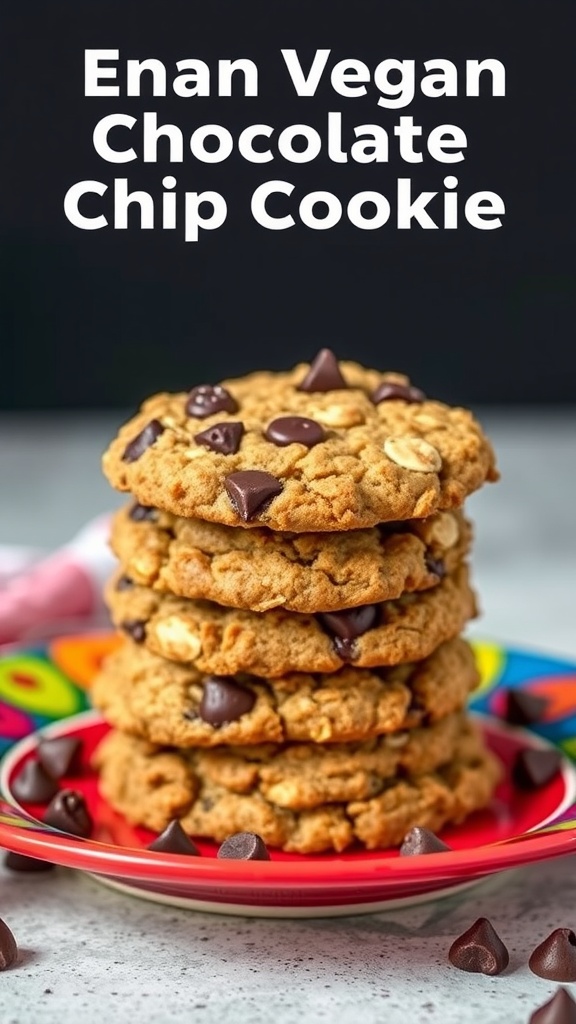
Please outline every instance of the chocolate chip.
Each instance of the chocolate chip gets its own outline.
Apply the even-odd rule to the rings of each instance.
[[[48,861],[30,857],[12,851],[7,853],[4,862],[5,867],[16,872],[41,872],[51,870],[56,866]]]
[[[240,832],[232,835],[227,838],[220,847],[217,853],[217,858],[224,859],[247,860],[271,860],[268,851],[261,837],[254,833],[248,832]]]
[[[529,1024],[576,1024],[576,1003],[565,988],[559,988],[553,997],[547,1002],[533,1012],[529,1020]]]
[[[365,605],[336,612],[320,613],[316,616],[324,629],[331,635],[335,652],[344,662],[353,662],[357,656],[357,650],[354,640],[375,625],[378,619],[379,611],[379,605]]]
[[[519,788],[526,790],[537,789],[549,782],[560,770],[562,759],[560,753],[554,750],[527,749],[519,752],[515,760],[512,773],[514,781]]]
[[[545,979],[558,981],[571,982],[576,981],[576,934],[569,928],[558,928],[551,933],[532,953],[529,960],[529,968],[537,975]]]
[[[234,454],[238,451],[241,439],[244,433],[244,423],[239,422],[225,422],[219,423],[195,435],[194,440],[199,444],[203,445],[211,450],[225,455]]]
[[[11,967],[16,961],[18,957],[18,948],[13,933],[3,920],[0,919],[0,970],[4,970]]]
[[[81,793],[68,789],[63,789],[52,800],[47,808],[43,818],[44,823],[58,830],[86,839],[91,833],[93,824],[84,799]]]
[[[353,662],[358,655],[357,648],[353,639],[337,637],[333,637],[333,646],[336,653],[344,662]]]
[[[115,586],[116,591],[120,592],[131,589],[135,586],[134,581],[130,577],[126,575],[121,575],[117,580]]]
[[[135,503],[131,508],[129,512],[129,518],[135,522],[146,521],[156,521],[158,516],[158,510],[153,507]]]
[[[153,445],[158,437],[163,433],[165,428],[158,419],[153,419],[147,425],[138,435],[132,439],[126,447],[122,456],[123,461],[130,462],[137,461],[148,448]]]
[[[433,573],[439,577],[439,579],[443,579],[446,575],[446,570],[444,561],[441,559],[434,559],[427,555],[425,561],[426,567],[429,572]]]
[[[256,694],[230,678],[217,676],[209,676],[204,679],[202,698],[199,707],[199,714],[203,721],[215,727],[237,720],[244,714],[251,710],[256,700]]]
[[[299,416],[285,416],[273,420],[266,429],[265,434],[266,439],[278,446],[286,446],[292,443],[300,443],[309,448],[325,440],[326,435],[322,426],[314,420]]]
[[[197,418],[205,418],[223,410],[232,414],[238,410],[238,404],[229,392],[220,385],[199,385],[191,390],[188,396],[185,407],[186,413]]]
[[[155,851],[195,856],[199,856],[199,852],[195,845],[183,829],[178,820],[172,820],[162,833],[148,846],[149,850]]]
[[[225,487],[231,502],[238,515],[245,521],[249,521],[256,513],[261,511],[270,501],[282,491],[283,487],[282,483],[270,473],[257,470],[246,470],[229,474],[225,479]]]
[[[415,826],[405,836],[399,851],[400,856],[410,856],[430,854],[451,850],[451,848],[437,837],[433,832],[423,827]]]
[[[37,751],[39,761],[52,778],[58,780],[67,775],[79,773],[82,748],[81,740],[73,737],[58,737],[51,739],[40,739]]]
[[[18,801],[24,803],[46,803],[51,800],[58,791],[58,786],[54,778],[49,775],[43,765],[37,759],[29,759],[23,766],[21,770],[12,783],[11,791]]]
[[[333,352],[326,348],[322,348],[311,364],[309,370],[297,390],[307,392],[325,392],[333,390],[347,389],[348,385],[342,374],[337,360]]]
[[[406,385],[389,381],[385,381],[377,387],[371,396],[371,401],[376,405],[388,400],[402,400],[411,403],[420,403],[424,401],[426,396],[420,389],[411,385]]]
[[[479,918],[471,927],[454,941],[449,951],[450,962],[459,969],[469,972],[496,975],[500,973],[509,965],[509,953],[489,921],[485,918]]]
[[[143,620],[126,620],[121,623],[122,630],[128,634],[138,644],[142,643],[146,637],[146,622]]]
[[[346,640],[352,640],[362,635],[375,625],[378,618],[379,606],[372,604],[328,613],[319,613],[318,618],[323,626],[330,634]]]
[[[548,706],[549,702],[546,698],[520,690],[509,689],[506,696],[505,720],[511,724],[523,726],[537,723],[541,721]]]

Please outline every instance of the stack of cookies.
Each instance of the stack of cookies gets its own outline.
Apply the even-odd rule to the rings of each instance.
[[[489,803],[499,770],[466,712],[466,702],[478,679],[472,651],[460,634],[477,609],[466,566],[472,532],[461,508],[467,495],[497,475],[491,447],[470,412],[428,399],[404,377],[338,361],[326,348],[311,363],[283,373],[261,372],[217,385],[200,385],[187,394],[156,394],[120,432],[104,456],[104,472],[113,486],[132,495],[131,503],[114,517],[111,542],[121,566],[106,593],[112,618],[125,639],[104,665],[93,686],[93,701],[113,728],[95,755],[103,794],[130,821],[160,832],[176,818],[188,834],[221,841],[235,831],[254,831],[271,847],[303,853],[346,849],[357,842],[372,850],[396,844],[416,825],[436,830]]]

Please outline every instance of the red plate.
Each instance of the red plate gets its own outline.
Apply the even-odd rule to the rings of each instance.
[[[396,902],[433,898],[503,869],[576,851],[576,771],[566,756],[560,773],[547,786],[528,794],[514,788],[509,770],[520,748],[550,746],[549,741],[524,730],[514,729],[493,718],[481,718],[487,742],[505,766],[505,776],[489,809],[471,816],[462,826],[444,829],[441,837],[453,848],[450,852],[414,858],[399,858],[396,851],[353,851],[345,854],[302,856],[273,851],[271,862],[217,861],[213,844],[199,842],[202,857],[194,858],[149,852],[146,848],[154,834],[128,825],[98,794],[97,781],[89,766],[91,753],[108,728],[96,713],[88,711],[44,727],[41,736],[79,736],[85,745],[83,774],[62,782],[84,793],[96,825],[91,840],[74,839],[40,824],[42,807],[20,807],[11,794],[12,781],[37,745],[38,731],[18,742],[5,756],[0,774],[2,793],[10,803],[0,804],[0,844],[9,849],[95,874],[103,881],[143,897],[209,911],[274,916],[308,916],[364,912],[388,907]],[[483,710],[499,709],[503,688],[521,685],[532,692],[557,694],[559,681],[572,690],[572,704],[576,706],[576,677],[570,665],[482,643],[477,649],[484,678],[476,704]],[[543,724],[543,731],[562,733],[553,745],[572,752],[574,742],[566,723],[573,720],[574,709],[562,700],[562,717]],[[31,661],[39,652],[21,652],[28,668],[11,673],[10,687],[18,675],[29,699],[33,691]],[[2,671],[7,665],[0,659],[0,701],[7,696]],[[50,669],[58,668],[45,651],[41,652]]]

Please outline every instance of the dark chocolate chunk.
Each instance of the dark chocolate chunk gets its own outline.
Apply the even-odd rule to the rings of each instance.
[[[153,507],[135,503],[131,508],[129,512],[129,518],[135,522],[146,521],[156,521],[158,516],[158,510]]]
[[[549,782],[560,770],[562,758],[559,752],[554,750],[524,749],[517,754],[513,767],[513,779],[517,786],[524,790],[530,790],[537,789]]]
[[[443,579],[446,575],[446,570],[444,561],[441,559],[434,559],[430,556],[426,556],[425,563],[429,572],[433,573],[439,577],[439,579]]]
[[[576,1003],[567,990],[563,988],[559,988],[553,997],[547,1002],[533,1012],[529,1020],[529,1024],[576,1024]]]
[[[337,655],[345,662],[353,662],[357,656],[357,649],[354,640],[350,638],[342,638],[337,636],[333,638],[333,646]]]
[[[532,953],[529,960],[529,967],[535,974],[544,979],[567,982],[576,982],[576,934],[569,928],[558,928],[551,933]]]
[[[276,496],[282,491],[283,487],[282,483],[270,473],[258,470],[245,470],[229,474],[225,479],[225,487],[231,502],[238,515],[245,521],[249,521],[259,512]]]
[[[505,719],[511,724],[523,726],[537,723],[541,721],[549,702],[546,698],[520,690],[510,689],[506,695],[506,702]]]
[[[10,968],[16,961],[18,957],[18,948],[13,933],[3,920],[0,919],[0,970],[4,970]]]
[[[339,657],[346,662],[353,662],[358,654],[354,640],[375,625],[378,619],[379,611],[379,605],[365,605],[336,612],[324,613],[319,613],[317,617],[324,629],[332,636],[334,649]]]
[[[400,856],[411,856],[436,853],[451,850],[451,848],[437,837],[433,832],[424,827],[414,826],[406,835],[399,850]]]
[[[34,858],[11,851],[6,854],[4,861],[5,868],[17,872],[41,872],[51,870],[56,866],[50,862]]]
[[[247,860],[271,860],[268,851],[261,837],[254,833],[248,832],[240,832],[232,835],[227,838],[220,847],[217,853],[217,858],[224,859]]]
[[[82,748],[81,740],[73,737],[58,737],[51,739],[40,739],[37,751],[39,761],[51,777],[58,780],[67,775],[79,773]]]
[[[48,774],[44,766],[37,759],[29,759],[23,766],[20,772],[14,779],[11,786],[12,795],[20,802],[27,803],[46,803],[51,800],[58,791],[58,785],[52,776]]]
[[[146,622],[143,620],[126,620],[121,623],[122,630],[128,634],[138,644],[142,643],[146,637]]]
[[[285,416],[273,420],[266,429],[265,434],[266,439],[278,446],[286,446],[293,443],[300,443],[309,448],[325,440],[326,435],[322,426],[313,419],[299,416]]]
[[[205,418],[223,410],[232,414],[238,410],[238,404],[229,392],[220,385],[199,385],[191,390],[188,396],[185,407],[186,413],[197,418]]]
[[[134,581],[130,577],[126,575],[121,575],[117,580],[115,586],[116,591],[121,592],[130,589],[134,587]]]
[[[162,833],[148,846],[149,850],[155,851],[195,856],[199,856],[199,852],[195,845],[183,829],[178,820],[172,820]]]
[[[454,941],[449,951],[449,959],[454,966],[463,971],[493,975],[500,974],[509,964],[509,953],[489,921],[485,918],[479,918],[471,927]]]
[[[378,386],[371,396],[371,401],[376,405],[387,400],[402,400],[411,403],[420,403],[424,401],[426,396],[420,389],[411,385],[406,385],[389,381],[385,381]]]
[[[203,721],[215,727],[237,720],[244,714],[251,710],[256,700],[256,696],[254,692],[246,688],[234,680],[227,677],[209,676],[204,678],[202,698],[199,707],[199,714]]]
[[[44,823],[58,830],[86,839],[92,831],[93,823],[87,808],[85,800],[81,793],[68,789],[64,789],[57,793],[48,806],[43,818]]]
[[[163,433],[165,428],[158,419],[153,419],[147,425],[138,435],[132,439],[126,447],[122,456],[123,461],[130,462],[137,461],[148,448],[153,445],[158,437]]]
[[[379,606],[372,604],[335,612],[319,613],[318,618],[327,632],[342,639],[352,640],[362,635],[375,625],[378,618]]]
[[[215,452],[227,455],[234,454],[238,451],[245,427],[242,422],[225,422],[219,423],[195,435],[194,439],[197,443],[206,447]]]
[[[333,390],[347,389],[348,385],[343,376],[334,353],[330,349],[322,348],[311,364],[309,370],[297,390],[307,392],[325,392]]]

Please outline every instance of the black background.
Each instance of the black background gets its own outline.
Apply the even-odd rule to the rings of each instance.
[[[0,256],[0,406],[6,409],[127,405],[158,389],[189,387],[263,366],[286,367],[329,344],[336,352],[382,368],[404,370],[431,395],[466,402],[572,402],[574,394],[574,161],[572,157],[575,94],[573,66],[574,2],[515,0],[386,0],[350,3],[166,0],[150,3],[127,0],[55,0],[4,5],[1,27],[2,151],[2,230]],[[407,165],[395,157],[388,164],[336,165],[321,157],[309,164],[248,164],[235,154],[223,164],[197,164],[189,154],[182,164],[107,164],[93,151],[92,131],[100,117],[118,110],[138,117],[142,110],[157,110],[160,122],[178,123],[186,136],[201,123],[216,122],[235,132],[260,120],[279,128],[301,121],[323,130],[328,110],[341,110],[347,127],[373,121],[391,129],[400,115],[410,115],[428,131],[441,122],[461,125],[469,139],[464,163]],[[484,188],[500,193],[507,207],[502,229],[482,232],[464,224],[456,231],[397,230],[392,221],[373,233],[342,224],[326,233],[298,227],[276,233],[257,226],[250,214],[250,197],[257,184],[277,177],[293,182],[301,193],[317,189],[331,190],[345,201],[358,190],[377,189],[393,200],[397,176],[413,178],[413,192],[441,189],[446,174],[457,174],[461,197]],[[507,67],[507,97],[426,99],[419,94],[410,106],[396,111],[378,107],[375,87],[362,99],[346,99],[332,92],[328,76],[314,99],[297,98],[279,53],[294,47],[308,67],[316,48],[333,48],[329,66],[347,56],[363,60],[372,68],[383,58],[452,59],[463,70],[465,58],[498,57]],[[178,191],[215,189],[227,197],[227,224],[187,244],[180,231],[139,231],[134,218],[129,230],[80,231],[67,222],[62,207],[65,191],[77,180],[128,177],[130,186],[159,195],[167,172],[178,178]],[[83,93],[83,50],[88,47],[119,48],[121,59],[159,57],[170,67],[180,58],[199,57],[214,67],[218,58],[250,57],[259,67],[259,97],[199,98],[86,98]]]

